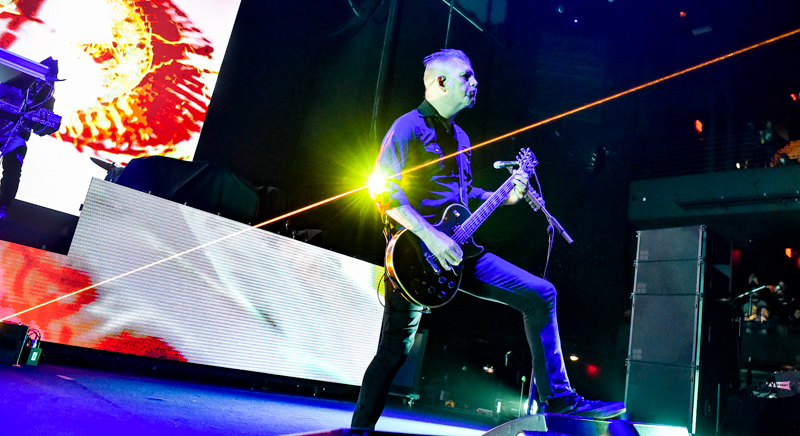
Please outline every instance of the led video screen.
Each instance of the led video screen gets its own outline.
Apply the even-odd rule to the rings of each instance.
[[[54,112],[63,117],[60,131],[50,136],[31,136],[17,199],[77,216],[92,177],[104,178],[107,171],[91,161],[91,156],[123,165],[134,158],[155,155],[192,160],[241,0],[0,0],[0,47],[38,63],[50,56],[59,62],[58,78],[65,80],[56,84]]]
[[[359,383],[377,347],[383,311],[377,288],[383,274],[382,267],[95,178],[90,187],[70,251],[66,256],[0,241],[0,317],[40,331],[47,342],[248,371],[355,386]],[[20,312],[63,296],[68,297],[25,313]]]

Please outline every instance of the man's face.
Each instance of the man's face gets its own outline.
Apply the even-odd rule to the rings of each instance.
[[[467,63],[460,60],[453,60],[447,66],[446,71],[446,86],[448,97],[452,102],[456,104],[459,110],[473,107],[476,102],[478,81],[477,80],[471,66]]]

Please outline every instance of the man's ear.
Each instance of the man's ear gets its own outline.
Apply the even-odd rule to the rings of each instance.
[[[437,84],[442,90],[446,92],[445,82],[446,80],[445,76],[438,76],[437,79]]]

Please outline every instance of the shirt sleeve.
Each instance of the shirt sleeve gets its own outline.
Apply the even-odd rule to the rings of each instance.
[[[395,122],[387,133],[382,143],[380,153],[377,159],[370,182],[369,194],[382,214],[389,210],[404,205],[410,205],[409,201],[401,186],[403,176],[402,172],[406,167],[408,161],[409,145],[415,138],[413,130],[402,118]]]
[[[473,200],[483,201],[483,196],[489,191],[483,190],[485,189],[480,188],[470,185],[468,189],[468,199]]]

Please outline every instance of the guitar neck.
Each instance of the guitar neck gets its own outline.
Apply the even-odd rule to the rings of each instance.
[[[454,234],[453,240],[460,245],[464,243],[471,238],[474,233],[480,226],[508,196],[514,186],[513,180],[513,176],[508,179],[468,218],[461,224]]]

